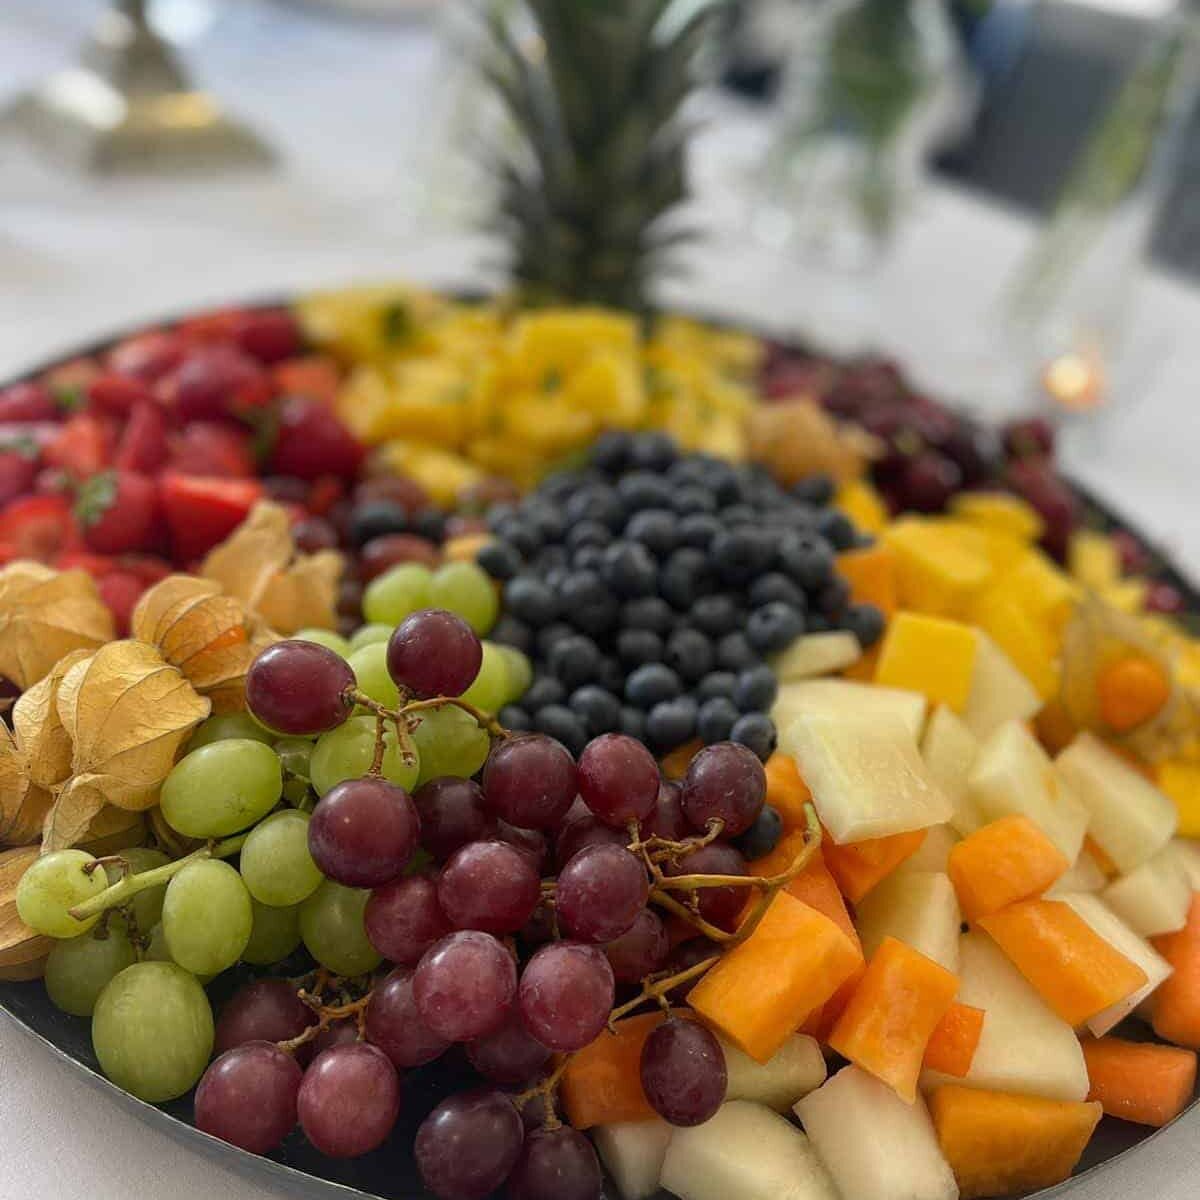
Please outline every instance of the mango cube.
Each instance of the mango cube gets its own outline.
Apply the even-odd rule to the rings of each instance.
[[[1087,587],[1100,591],[1119,580],[1122,572],[1119,551],[1112,538],[1105,534],[1088,530],[1075,532],[1071,540],[1068,557],[1070,571],[1073,576]]]
[[[843,483],[839,488],[833,504],[848,517],[861,531],[872,534],[880,534],[888,524],[889,514],[886,504],[880,495],[868,481],[855,479]]]
[[[1053,636],[1058,636],[1073,613],[1081,593],[1080,585],[1037,549],[1029,549],[1020,559],[993,581],[987,593],[1017,602],[1046,626]]]
[[[965,711],[970,695],[978,646],[978,631],[961,622],[902,611],[892,619],[882,646],[875,677],[878,684],[921,692],[934,704],[944,704],[959,714]]]
[[[905,518],[892,524],[882,534],[883,540],[896,551],[898,592],[901,605],[915,611],[958,618],[966,617],[976,596],[984,590],[995,574],[995,569],[982,549],[967,544],[957,531],[943,529],[942,522],[913,518]]]
[[[896,587],[896,556],[894,551],[881,541],[866,547],[847,551],[837,556],[838,572],[850,586],[854,603],[870,603],[875,605],[887,616],[891,616],[897,608]]]
[[[980,628],[987,633],[1030,682],[1044,701],[1057,693],[1059,681],[1056,641],[1050,631],[1031,614],[1028,607],[1015,598],[999,591],[989,590],[975,600],[971,615]]]
[[[1178,834],[1183,837],[1194,838],[1200,837],[1200,763],[1183,760],[1169,760],[1160,764],[1157,769],[1157,781],[1160,788],[1173,802],[1178,813],[1179,821]]]
[[[1037,542],[1044,532],[1044,522],[1035,509],[1017,496],[1000,492],[966,492],[955,497],[951,504],[951,512],[956,516],[971,523],[1002,531],[1024,542]]]

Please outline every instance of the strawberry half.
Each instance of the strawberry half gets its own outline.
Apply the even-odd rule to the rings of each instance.
[[[181,365],[186,353],[186,344],[177,334],[163,330],[150,330],[126,339],[117,344],[109,354],[106,361],[109,369],[120,374],[133,376],[148,382],[156,381]]]
[[[256,474],[256,465],[251,446],[251,437],[245,430],[219,422],[192,422],[172,437],[170,463],[172,469],[187,475],[229,478],[250,478]]]
[[[237,416],[240,412],[261,407],[269,401],[273,391],[273,385],[267,372],[252,358],[234,345],[218,342],[194,347],[178,369],[165,383],[167,398],[174,401],[178,419],[182,423],[199,420],[215,420]]]
[[[38,463],[38,455],[37,448],[31,444],[19,444],[0,451],[0,505],[6,505],[20,496],[32,491]]]
[[[352,477],[357,473],[365,453],[364,448],[332,411],[320,402],[295,396],[283,401],[279,408],[273,446],[268,459],[271,472],[312,481],[324,476]]]
[[[57,420],[59,410],[49,389],[41,384],[32,382],[22,382],[0,390],[0,423],[21,422],[41,422]]]
[[[101,554],[118,554],[145,548],[153,541],[158,515],[158,493],[153,479],[131,471],[115,470],[101,473],[91,478],[79,489],[75,510],[89,548]]]
[[[44,449],[43,456],[46,464],[61,468],[78,480],[86,480],[102,471],[109,465],[114,439],[112,426],[108,421],[89,414],[76,414],[63,423],[56,437]]]
[[[8,505],[0,514],[0,542],[9,547],[13,558],[29,558],[51,563],[64,551],[82,548],[80,532],[69,502],[65,496],[35,495],[21,498]]]
[[[178,562],[187,563],[199,558],[230,534],[248,515],[263,493],[262,484],[256,479],[229,479],[189,476],[168,470],[160,478],[158,489]]]
[[[169,451],[165,414],[157,402],[139,403],[134,409],[122,433],[113,461],[117,468],[149,474],[156,474],[167,462]]]

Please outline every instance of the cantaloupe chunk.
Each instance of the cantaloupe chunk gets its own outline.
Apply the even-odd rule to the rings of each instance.
[[[1056,758],[1056,768],[1089,811],[1089,833],[1123,874],[1129,873],[1164,847],[1175,833],[1177,814],[1171,800],[1124,759],[1091,734],[1084,732]]]
[[[594,1041],[571,1057],[561,1079],[560,1092],[569,1122],[577,1129],[584,1130],[596,1125],[607,1125],[650,1120],[657,1115],[645,1097],[640,1078],[640,1063],[643,1046],[651,1031],[665,1019],[662,1012],[653,1012],[627,1018],[617,1023],[615,1033],[603,1032]]]
[[[896,559],[892,549],[880,540],[869,546],[848,551],[837,556],[838,574],[850,585],[852,602],[874,604],[888,617],[895,612],[897,605]]]
[[[814,714],[841,717],[888,720],[899,720],[915,742],[920,738],[926,715],[927,700],[918,692],[838,679],[816,679],[782,685],[771,715],[781,731],[797,717]]]
[[[965,920],[972,922],[1017,902],[1042,894],[1069,868],[1068,861],[1051,841],[1027,816],[1013,815],[994,821],[972,834],[954,847],[949,856],[948,868]]]
[[[1009,720],[1028,721],[1036,715],[1043,705],[1043,697],[1020,669],[986,632],[980,629],[972,684],[963,718],[964,722],[979,739],[985,738]]]
[[[870,959],[886,938],[892,937],[908,945],[952,972],[957,972],[961,921],[960,911],[953,887],[947,875],[933,872],[911,872],[897,875],[881,884],[857,907],[857,924],[865,955]]]
[[[794,1106],[816,1151],[834,1179],[841,1196],[853,1200],[955,1200],[958,1193],[954,1176],[942,1153],[925,1101],[918,1097],[912,1104],[905,1103],[889,1088],[852,1064]]]
[[[758,1062],[767,1063],[811,1012],[825,1003],[861,966],[861,952],[832,920],[785,892],[777,894],[761,922],[748,939],[731,949],[689,992],[688,1003],[708,1025]]]
[[[979,918],[978,923],[993,939],[1050,1006],[1065,1021],[1076,1028],[1139,992],[1148,982],[1147,974],[1099,935],[1069,905],[1060,900],[1030,900]]]
[[[807,823],[806,807],[811,801],[811,794],[791,756],[777,750],[767,761],[765,768],[767,783],[767,801],[779,814],[783,821],[785,830],[804,829]]]
[[[981,546],[969,546],[962,537],[941,527],[941,522],[917,518],[905,518],[894,522],[883,532],[882,540],[896,552],[898,597],[902,606],[918,611],[958,618],[967,617],[974,599],[994,577],[995,570]]]
[[[1169,845],[1128,874],[1118,878],[1101,893],[1102,900],[1136,933],[1146,938],[1177,931],[1185,926],[1192,895],[1192,886],[1182,864]]]
[[[1029,1193],[1069,1179],[1103,1113],[1100,1103],[1069,1102],[950,1086],[937,1089],[930,1098],[930,1110],[941,1148],[954,1173],[963,1200]]]
[[[1070,1026],[1057,1017],[989,937],[979,931],[962,936],[959,952],[959,991],[956,1002],[985,1010],[984,1026],[969,1072],[961,1081],[927,1070],[921,1079],[924,1090],[950,1081],[984,1089],[1043,1096],[1053,1099],[1082,1100],[1087,1096],[1088,1082],[1085,1064],[1077,1036]]]
[[[979,752],[980,744],[977,737],[961,718],[945,706],[939,706],[932,714],[922,738],[921,751],[926,765],[935,781],[953,805],[954,811],[949,822],[963,837],[985,823],[968,795],[968,780]]]
[[[965,712],[975,670],[978,634],[974,628],[961,622],[900,610],[890,621],[882,644],[875,677],[878,684],[920,692],[934,705],[943,704],[959,714]]]
[[[955,1002],[950,1007],[934,1030],[927,1045],[924,1063],[925,1069],[962,1079],[969,1073],[982,1035],[985,1016],[984,1010]]]
[[[742,1100],[725,1103],[711,1120],[698,1126],[675,1129],[666,1151],[660,1183],[682,1200],[839,1200],[838,1192],[806,1136],[787,1120],[767,1107]]]
[[[771,666],[780,682],[787,683],[832,674],[851,666],[862,656],[862,648],[854,634],[842,632],[809,633],[801,636],[771,660]]]
[[[644,1121],[620,1123],[595,1127],[592,1134],[599,1155],[624,1200],[647,1200],[658,1192],[662,1166],[672,1134],[672,1127],[660,1118]]]
[[[845,898],[856,904],[905,861],[918,851],[925,839],[926,829],[839,845],[833,841],[823,846],[826,864]]]
[[[945,874],[950,851],[962,839],[952,825],[944,824],[931,827],[925,831],[926,835],[917,851],[901,863],[892,874],[891,878],[912,873],[936,873]]]
[[[1084,1040],[1083,1047],[1091,1088],[1088,1099],[1101,1103],[1106,1114],[1123,1120],[1160,1128],[1173,1120],[1191,1103],[1194,1095],[1197,1071],[1197,1058],[1195,1052],[1162,1045],[1130,1042],[1108,1037],[1096,1040]]]
[[[759,1063],[723,1039],[719,1039],[725,1056],[727,1075],[726,1099],[752,1101],[783,1113],[798,1100],[822,1085],[827,1077],[827,1067],[820,1045],[811,1037],[797,1033],[786,1040],[767,1063]]]
[[[1200,1049],[1200,892],[1193,896],[1185,929],[1155,939],[1154,946],[1171,968],[1172,974],[1162,985],[1153,1001],[1153,1027],[1159,1036],[1176,1044],[1194,1049]]]

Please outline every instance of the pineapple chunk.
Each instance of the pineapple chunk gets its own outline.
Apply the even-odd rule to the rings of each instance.
[[[842,632],[828,632],[801,636],[774,658],[771,665],[781,684],[834,673],[854,664],[862,655],[861,645],[853,634]]]
[[[592,1132],[599,1155],[624,1200],[646,1200],[657,1193],[663,1163],[672,1134],[672,1126],[661,1120],[653,1119],[645,1121],[618,1123],[596,1127]]]
[[[838,1200],[838,1192],[806,1136],[780,1115],[763,1106],[740,1100],[724,1104],[713,1118],[698,1126],[674,1130],[662,1168],[661,1185],[683,1200]]]
[[[905,725],[896,717],[814,713],[796,718],[781,734],[781,749],[794,757],[811,792],[818,815],[835,843],[847,843],[916,830],[947,822],[954,809],[929,774]]]
[[[962,920],[956,893],[947,874],[932,872],[896,873],[878,885],[857,905],[856,922],[865,957],[869,960],[887,936],[898,939],[955,974],[958,970],[959,942]]]
[[[810,1036],[795,1034],[765,1063],[759,1063],[723,1039],[719,1039],[726,1060],[727,1078],[726,1099],[752,1101],[783,1113],[798,1100],[822,1085],[827,1077],[827,1067],[819,1044]]]
[[[818,679],[786,684],[781,687],[771,716],[780,730],[794,718],[810,714],[887,719],[897,718],[905,725],[914,741],[920,738],[927,706],[925,698],[916,692],[836,679]]]
[[[1042,697],[1030,681],[986,633],[980,631],[971,688],[963,719],[978,739],[986,738],[1008,720],[1028,721],[1042,708]]]
[[[969,776],[979,752],[979,740],[963,721],[946,707],[940,706],[934,713],[927,726],[921,745],[922,755],[932,777],[953,805],[954,811],[949,823],[963,836],[967,836],[985,823],[967,793]]]
[[[818,1090],[795,1104],[795,1111],[842,1196],[851,1200],[957,1200],[958,1190],[953,1172],[943,1156],[933,1124],[923,1099],[919,1095],[914,1104],[906,1104],[892,1089],[854,1065],[847,1066]]]
[[[1177,931],[1185,926],[1192,896],[1192,887],[1183,863],[1170,845],[1129,873],[1119,878],[1103,891],[1101,898],[1139,936],[1147,938]]]
[[[541,387],[548,375],[570,371],[600,352],[612,352],[632,356],[637,354],[640,340],[636,317],[600,308],[574,307],[570,308],[550,308],[524,313],[514,322],[510,333],[508,351],[511,359],[527,381]]]
[[[966,708],[975,672],[978,635],[976,630],[960,622],[903,611],[892,618],[882,645],[875,678],[877,683],[923,693],[933,704],[944,704],[961,714]]]
[[[1057,770],[1090,812],[1090,834],[1121,874],[1128,874],[1167,845],[1176,831],[1177,815],[1174,806],[1168,798],[1124,759],[1091,734],[1080,734],[1056,759]]]

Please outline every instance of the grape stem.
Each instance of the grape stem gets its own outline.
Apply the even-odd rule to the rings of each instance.
[[[648,864],[675,861],[707,846],[718,839],[724,831],[725,825],[723,820],[716,818],[708,821],[705,834],[677,841],[654,835],[644,840],[640,838],[639,827],[637,821],[630,821],[628,828],[631,840],[627,847],[630,852],[641,855]]]
[[[554,1107],[554,1093],[573,1055],[562,1055],[552,1072],[541,1079],[537,1084],[513,1097],[513,1104],[521,1110],[528,1102],[540,1096],[545,1106],[545,1119],[543,1127],[549,1130],[559,1128],[561,1124]]]
[[[360,1041],[364,1036],[365,1012],[373,993],[369,991],[357,1000],[337,1005],[324,1005],[319,998],[301,990],[297,997],[318,1015],[318,1021],[293,1038],[276,1043],[281,1050],[291,1052],[313,1040],[326,1031],[336,1022],[351,1017],[355,1018]]]
[[[145,890],[165,884],[187,865],[212,858],[229,858],[240,850],[248,835],[243,833],[223,840],[211,842],[184,857],[140,873],[127,873],[119,880],[101,892],[69,910],[71,916],[81,921],[127,903],[132,897]],[[101,858],[98,863],[109,861]],[[109,856],[110,860],[121,856]]]
[[[680,972],[672,974],[646,977],[640,994],[612,1011],[609,1018],[610,1031],[614,1023],[651,1000],[662,1002],[673,989],[700,977],[720,961],[720,955],[714,955]]]

